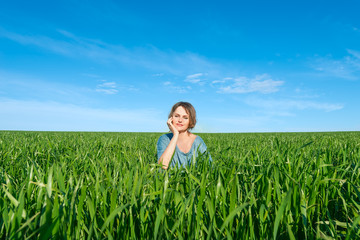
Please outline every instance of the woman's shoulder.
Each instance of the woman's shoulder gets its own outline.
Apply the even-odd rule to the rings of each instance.
[[[164,134],[159,137],[158,142],[163,141],[170,141],[172,139],[173,135],[172,133],[166,133],[168,134]]]
[[[196,137],[194,141],[193,146],[195,149],[199,149],[202,153],[203,152],[207,150],[207,147],[205,143],[201,137],[197,135],[195,135]]]
[[[200,144],[200,143],[205,144],[202,138],[198,135],[193,134],[195,139],[194,140],[195,143]]]

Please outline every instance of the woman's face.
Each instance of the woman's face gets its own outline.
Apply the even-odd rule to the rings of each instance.
[[[190,117],[189,115],[184,108],[185,107],[179,106],[173,113],[172,118],[173,116],[172,122],[173,120],[173,124],[175,127],[179,132],[184,131],[186,131],[189,127],[190,122],[189,117]]]

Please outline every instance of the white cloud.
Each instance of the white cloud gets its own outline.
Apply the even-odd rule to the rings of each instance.
[[[340,59],[335,59],[331,56],[322,57],[318,57],[312,60],[311,64],[310,64],[312,68],[321,73],[326,77],[335,77],[343,79],[352,80],[358,80],[360,72],[360,52],[354,50],[348,49],[347,51],[350,55],[345,56]]]
[[[360,59],[360,52],[359,51],[351,50],[353,49],[349,49],[347,50],[349,54],[350,54],[358,59]]]
[[[103,83],[98,85],[98,87],[111,88],[116,88],[116,83],[114,82],[105,82]]]
[[[254,92],[267,93],[276,92],[283,83],[282,81],[275,81],[269,78],[265,79],[256,79],[265,75],[260,75],[253,79],[247,78],[246,84],[241,84],[241,78],[235,79],[228,77],[220,81],[215,79],[220,79],[224,73],[229,74],[235,70],[225,64],[212,62],[202,56],[189,52],[182,53],[171,51],[163,51],[152,46],[132,48],[134,49],[128,49],[120,45],[109,44],[98,40],[84,38],[63,30],[58,30],[60,37],[52,38],[44,36],[32,36],[13,33],[0,29],[0,35],[7,38],[24,45],[34,45],[52,52],[74,58],[86,58],[94,61],[133,66],[144,68],[158,73],[151,76],[160,77],[165,74],[178,78],[185,75],[184,81],[192,84],[196,84],[205,87],[209,80],[210,85],[234,81],[230,85],[216,86],[219,93],[237,93]],[[171,89],[180,92],[185,92],[192,88],[189,86],[175,86]],[[96,91],[115,95],[116,91],[99,87]],[[90,77],[96,77],[91,75]]]
[[[230,80],[234,79],[230,77],[225,77],[227,78],[224,78],[220,80],[213,80],[211,83],[212,85],[220,83],[224,83],[229,80]]]
[[[190,75],[189,75],[185,78],[190,79],[195,79],[200,77],[204,75],[203,73],[198,73]]]
[[[192,72],[201,72],[207,69],[216,69],[217,65],[209,61],[203,57],[193,53],[189,52],[180,53],[172,51],[162,51],[153,46],[141,47],[130,49],[125,48],[121,45],[108,44],[99,40],[83,38],[63,30],[58,30],[59,36],[55,38],[41,35],[27,35],[10,32],[4,29],[0,28],[0,36],[7,38],[23,45],[33,45],[51,52],[69,57],[78,58],[86,58],[98,62],[110,62],[116,64],[122,64],[134,66],[139,66],[143,68],[162,73],[158,77],[163,76],[164,73],[180,76]]]
[[[329,112],[343,109],[345,105],[341,104],[324,103],[313,101],[298,100],[288,99],[277,100],[271,99],[249,98],[245,101],[248,105],[269,110],[274,110],[279,111],[283,113],[284,110],[319,110],[327,112]]]
[[[223,80],[216,80],[212,81],[212,84],[222,83],[226,82]]]
[[[118,93],[117,86],[118,85],[114,82],[107,82],[106,80],[102,80],[103,83],[97,85],[96,91],[99,92],[111,95],[114,94]]]
[[[54,39],[46,36],[36,35],[23,35],[7,31],[1,28],[0,29],[0,36],[2,36],[9,39],[19,43],[23,45],[34,45],[38,47],[43,48],[56,53],[59,54],[63,55],[70,56],[74,54],[73,49],[73,44],[63,41]]]
[[[185,79],[186,82],[195,83],[200,83],[201,80],[199,79]]]
[[[279,91],[279,87],[283,85],[285,83],[282,81],[276,81],[272,79],[269,75],[265,74],[261,75],[257,75],[255,78],[251,79],[247,77],[241,77],[233,79],[229,78],[227,78],[225,82],[230,82],[230,85],[224,86],[225,85],[220,86],[218,92],[221,93],[246,93],[257,92],[265,94],[271,93]],[[219,83],[222,81],[218,81],[214,83]]]
[[[100,88],[95,90],[98,92],[104,93],[110,95],[118,93],[118,90],[114,89],[104,89]]]
[[[189,82],[195,84],[203,85],[205,84],[205,80],[202,77],[206,75],[207,74],[201,73],[195,73],[197,74],[193,74],[186,76],[185,82]]]
[[[348,59],[349,63],[355,67],[353,68],[356,68],[357,77],[360,73],[360,52],[358,51],[348,49],[348,51],[352,56],[354,58],[348,57]]]

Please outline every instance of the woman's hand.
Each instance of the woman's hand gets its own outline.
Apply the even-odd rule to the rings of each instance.
[[[173,118],[171,117],[170,117],[167,122],[167,124],[171,132],[175,135],[175,134],[179,134],[179,132],[174,126],[172,122],[173,122]]]
[[[179,132],[175,127],[173,124],[173,119],[174,118],[170,117],[167,122],[167,124],[170,130],[173,134],[173,136],[170,141],[165,150],[160,157],[158,163],[163,165],[162,169],[167,169],[171,161],[173,155],[176,148],[176,146],[179,136]]]

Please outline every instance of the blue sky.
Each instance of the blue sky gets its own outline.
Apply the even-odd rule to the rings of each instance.
[[[178,101],[189,101],[196,107],[198,123],[194,132],[272,132],[307,131],[360,131],[360,30],[359,1],[154,1],[14,1],[1,1],[0,8],[0,130],[91,131],[167,132],[166,119],[171,106]]]

